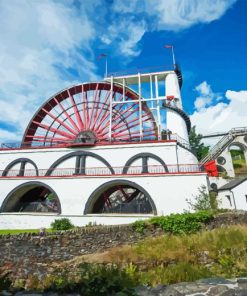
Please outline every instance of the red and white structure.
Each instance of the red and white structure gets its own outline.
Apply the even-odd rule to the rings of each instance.
[[[0,152],[0,228],[29,228],[48,227],[55,218],[68,217],[74,224],[82,226],[92,222],[103,224],[116,224],[127,223],[150,216],[181,212],[188,207],[185,199],[194,197],[202,185],[207,186],[207,175],[199,164],[188,143],[188,134],[190,127],[190,119],[183,110],[180,90],[182,83],[182,75],[178,69],[172,70],[159,69],[155,71],[143,70],[136,73],[116,73],[108,74],[104,81],[85,83],[60,91],[45,102],[31,119],[20,144],[2,144]]]

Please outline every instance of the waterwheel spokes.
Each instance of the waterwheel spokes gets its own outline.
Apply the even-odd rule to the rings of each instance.
[[[135,102],[127,102],[139,99],[137,94],[127,89],[125,95],[125,100],[123,103],[123,88],[119,85],[114,86],[111,94],[110,83],[104,82],[99,83],[90,83],[72,87],[57,94],[47,101],[37,112],[30,122],[23,138],[23,144],[28,143],[35,145],[35,142],[45,145],[52,145],[57,142],[68,142],[83,141],[89,134],[94,135],[95,141],[105,141],[109,142],[113,139],[130,141],[142,136],[149,138],[151,137],[156,138],[156,125],[151,112],[147,106],[143,106],[140,116],[139,104]],[[119,102],[119,104],[112,104],[112,112],[110,112],[110,102],[112,96],[115,102]],[[140,118],[143,123],[148,123],[140,128]],[[110,116],[112,116],[111,132],[110,129]],[[111,139],[109,138],[111,133]]]

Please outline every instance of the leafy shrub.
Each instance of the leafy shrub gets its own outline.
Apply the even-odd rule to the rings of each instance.
[[[0,276],[0,291],[9,289],[10,285],[11,287],[11,282],[9,278],[8,279],[9,274],[7,274],[3,276]]]
[[[212,192],[208,194],[207,191],[206,186],[203,185],[198,189],[199,191],[198,195],[195,196],[193,200],[189,199],[186,199],[190,209],[194,211],[204,211],[217,210],[218,206],[216,195]]]
[[[198,265],[194,265],[190,263],[186,262],[179,262],[176,264],[172,264],[165,267],[161,266],[152,267],[148,271],[140,273],[140,279],[141,283],[146,284],[153,286],[160,284],[160,283],[165,284],[172,284],[180,282],[185,282],[194,281],[203,278],[211,277],[212,274],[206,267]]]
[[[103,226],[102,224],[97,224],[97,222],[95,221],[93,222],[89,221],[91,222],[87,222],[89,223],[84,226],[87,227],[95,227],[98,226],[96,227]]]
[[[73,228],[74,226],[68,218],[64,218],[60,219],[55,219],[54,222],[51,223],[51,226],[52,230],[67,230]]]
[[[243,165],[238,163],[234,163],[233,165],[234,169],[239,169],[243,167]]]
[[[81,295],[95,296],[112,295],[125,295],[134,296],[135,294],[133,288],[137,284],[124,270],[117,266],[111,265],[112,266],[96,265],[84,263],[79,266],[76,278],[68,278],[68,270],[64,270],[53,277],[52,283],[50,287],[46,287],[46,291],[53,291],[64,294],[69,293],[77,293]]]
[[[146,229],[147,225],[147,223],[146,222],[142,220],[137,220],[139,221],[136,221],[132,224],[132,228],[137,232],[143,234],[145,229]]]
[[[202,228],[202,223],[206,223],[212,219],[213,217],[213,213],[205,211],[200,211],[202,212],[190,213],[176,214],[172,214],[168,216],[155,217],[151,219],[150,218],[150,223],[156,226],[157,226],[161,227],[164,231],[173,234],[187,234],[194,233],[198,231]]]

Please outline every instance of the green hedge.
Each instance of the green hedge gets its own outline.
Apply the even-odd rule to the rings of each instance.
[[[190,213],[176,214],[172,214],[168,216],[163,216],[155,217],[145,221],[137,221],[133,223],[133,227],[137,232],[142,233],[150,224],[156,227],[162,228],[166,233],[177,234],[187,234],[194,233],[198,231],[202,228],[202,225],[213,219],[213,213],[206,211],[200,211],[202,212]]]
[[[61,219],[55,219],[54,222],[51,223],[51,226],[52,230],[56,231],[59,230],[68,230],[72,228],[74,228],[74,226],[68,218],[63,218]]]
[[[81,295],[94,296],[114,295],[123,296],[133,296],[137,294],[134,291],[133,287],[137,285],[137,282],[133,279],[130,276],[127,272],[118,266],[111,265],[109,266],[89,264],[87,263],[82,263],[79,267],[77,273],[76,278],[68,278],[69,270],[64,270],[56,275],[50,275],[51,285],[42,290],[47,292],[50,291],[56,292],[60,295],[68,295],[65,293],[77,293]]]

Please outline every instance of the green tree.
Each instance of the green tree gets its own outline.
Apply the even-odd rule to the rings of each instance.
[[[209,146],[205,146],[205,145],[202,141],[202,135],[196,133],[196,126],[193,126],[191,129],[189,136],[189,140],[191,148],[194,150],[197,156],[198,160],[200,160],[207,154],[209,150]]]
[[[187,202],[189,206],[190,210],[192,210],[196,212],[200,211],[217,210],[218,208],[217,194],[214,192],[207,192],[207,189],[205,185],[203,185],[198,189],[199,193],[199,194],[195,196],[193,200],[191,199],[186,199]]]

